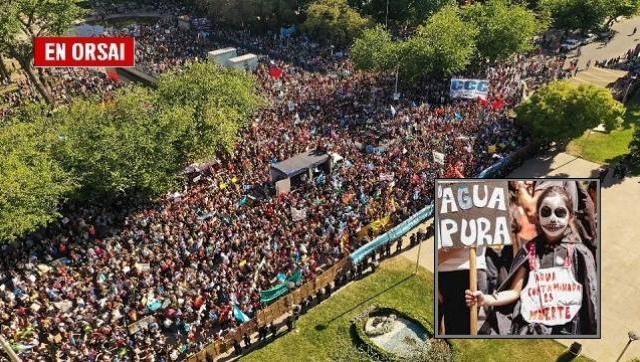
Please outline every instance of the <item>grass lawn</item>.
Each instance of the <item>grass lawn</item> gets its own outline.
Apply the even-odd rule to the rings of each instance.
[[[373,304],[392,307],[408,313],[433,324],[433,274],[421,267],[417,276],[411,276],[416,265],[402,258],[396,258],[382,264],[377,272],[344,288],[300,318],[294,331],[257,350],[242,358],[242,361],[312,361],[345,360],[357,354],[350,334],[350,320]],[[553,340],[452,340],[460,352],[460,361],[512,361],[519,360],[549,362],[554,360],[566,348]],[[578,361],[589,361],[587,358]]]
[[[570,142],[567,147],[567,152],[571,154],[593,162],[613,165],[629,152],[628,146],[633,137],[634,132],[640,125],[640,91],[634,97],[627,106],[627,110],[624,123],[619,129],[606,133],[594,132],[588,131],[582,136]]]

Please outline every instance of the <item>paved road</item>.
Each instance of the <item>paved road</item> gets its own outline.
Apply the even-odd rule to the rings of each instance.
[[[595,42],[582,47],[580,59],[578,65],[580,69],[585,68],[588,61],[603,60],[610,59],[624,54],[630,49],[635,47],[640,41],[640,15],[632,18],[626,19],[616,23],[611,27],[615,32],[615,36],[606,45],[601,42]],[[635,26],[639,30],[635,35],[631,35]]]

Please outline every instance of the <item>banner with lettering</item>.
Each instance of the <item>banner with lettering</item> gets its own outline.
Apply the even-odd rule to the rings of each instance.
[[[437,185],[436,206],[436,220],[438,249],[443,248],[465,248],[486,245],[511,245],[511,238],[508,205],[509,197],[507,181],[466,181],[438,181]]]
[[[470,99],[486,99],[488,95],[489,89],[489,80],[474,79],[452,78],[450,85],[450,97],[453,99],[457,98]]]

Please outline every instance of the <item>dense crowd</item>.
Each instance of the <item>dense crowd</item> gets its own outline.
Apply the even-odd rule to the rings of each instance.
[[[0,331],[27,360],[138,360],[154,355],[160,361],[175,360],[224,335],[239,323],[232,313],[234,304],[251,318],[261,306],[259,292],[275,285],[279,272],[288,275],[299,269],[308,280],[366,241],[354,237],[363,226],[387,214],[397,223],[431,202],[434,177],[473,175],[529,142],[508,116],[526,90],[531,91],[552,79],[566,77],[563,61],[541,55],[521,57],[469,77],[488,77],[492,91],[487,101],[449,100],[448,80],[428,81],[396,100],[393,95],[393,78],[355,71],[343,54],[301,38],[282,40],[272,36],[256,37],[243,32],[216,31],[210,48],[229,44],[229,37],[263,56],[256,76],[271,103],[244,131],[235,152],[214,161],[180,192],[168,196],[153,207],[115,215],[113,210],[83,209],[70,210],[58,224],[25,239],[21,245],[0,246]],[[203,55],[207,48],[199,44],[196,34],[158,26],[141,26],[124,31],[139,31],[139,64],[152,73],[160,73]],[[343,167],[302,182],[290,193],[276,198],[268,170],[271,163],[310,149],[320,149],[344,156]],[[90,94],[114,85],[79,73],[59,84]],[[153,315],[146,327],[131,335],[126,326]],[[291,209],[306,210],[305,220],[293,221]],[[434,161],[432,151],[445,153],[444,166]],[[281,68],[284,74],[277,80],[270,73],[271,67]],[[255,201],[245,202],[250,194]]]

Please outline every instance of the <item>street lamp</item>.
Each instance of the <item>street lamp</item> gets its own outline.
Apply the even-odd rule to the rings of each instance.
[[[637,340],[640,339],[640,335],[639,335],[634,331],[629,331],[628,334],[629,339],[626,345],[617,359],[616,362],[619,362],[631,343],[632,342]]]
[[[389,5],[389,0],[386,1],[386,5],[385,22],[385,28],[389,29],[388,28],[388,21]]]

